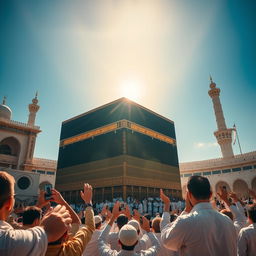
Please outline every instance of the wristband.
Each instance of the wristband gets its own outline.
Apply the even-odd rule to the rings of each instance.
[[[85,208],[90,207],[92,207],[92,204],[90,203],[85,203]]]

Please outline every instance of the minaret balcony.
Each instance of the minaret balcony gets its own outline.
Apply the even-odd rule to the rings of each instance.
[[[232,137],[233,129],[231,128],[223,130],[218,130],[214,132],[214,134],[216,138],[219,141],[217,142],[221,141],[223,142],[225,141],[229,141],[231,140],[232,142]]]

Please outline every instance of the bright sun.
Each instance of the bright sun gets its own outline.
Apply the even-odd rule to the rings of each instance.
[[[122,96],[127,98],[131,100],[138,100],[141,95],[140,94],[141,85],[140,84],[137,80],[125,80],[121,85],[121,92]]]

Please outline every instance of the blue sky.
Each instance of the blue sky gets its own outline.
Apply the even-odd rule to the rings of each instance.
[[[12,120],[27,122],[28,112],[27,106],[38,90],[40,108],[36,121],[42,130],[37,139],[35,156],[57,160],[61,121],[124,96],[123,85],[136,84],[137,90],[136,102],[175,121],[179,158],[181,162],[221,157],[220,151],[213,134],[217,128],[211,101],[208,95],[210,73],[221,91],[221,100],[226,121],[228,127],[232,127],[235,120],[237,126],[243,152],[255,151],[256,133],[256,100],[256,1],[227,1],[219,0],[211,1],[199,0],[187,1],[137,0],[52,1],[10,1],[1,0],[0,8],[0,97],[7,96],[7,103],[13,111]],[[234,145],[234,153],[239,153],[238,146]]]

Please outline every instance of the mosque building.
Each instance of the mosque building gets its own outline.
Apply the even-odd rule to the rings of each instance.
[[[112,198],[121,197],[125,199],[130,196],[140,199],[159,196],[159,189],[163,188],[166,194],[176,197],[181,197],[181,189],[174,122],[124,97],[114,101],[67,120],[62,123],[59,151],[56,183],[56,187],[63,195],[68,202],[73,203],[80,203],[80,190],[84,182],[90,183],[94,189],[94,201],[112,200]]]
[[[51,183],[54,187],[56,174],[56,161],[47,159],[35,158],[34,153],[37,135],[41,132],[40,127],[35,124],[36,116],[39,109],[37,94],[32,100],[32,103],[28,105],[29,112],[28,121],[24,123],[12,120],[12,112],[10,108],[6,103],[6,99],[5,96],[1,105],[0,103],[0,170],[5,171],[14,176],[16,181],[15,190],[17,195],[16,201],[19,202],[29,203],[37,198],[38,190],[39,187],[43,188],[44,184]]]
[[[217,125],[217,129],[214,133],[221,150],[222,156],[221,158],[190,162],[180,163],[180,171],[182,187],[182,194],[185,195],[187,181],[190,176],[195,175],[202,175],[208,178],[211,184],[214,195],[221,187],[225,186],[227,190],[236,192],[240,197],[244,197],[248,196],[248,189],[252,189],[256,192],[256,151],[246,153],[237,155],[234,155],[232,147],[232,134],[236,134],[236,128],[227,128],[220,100],[220,90],[212,80],[210,77],[210,89],[208,93],[212,100]]]

